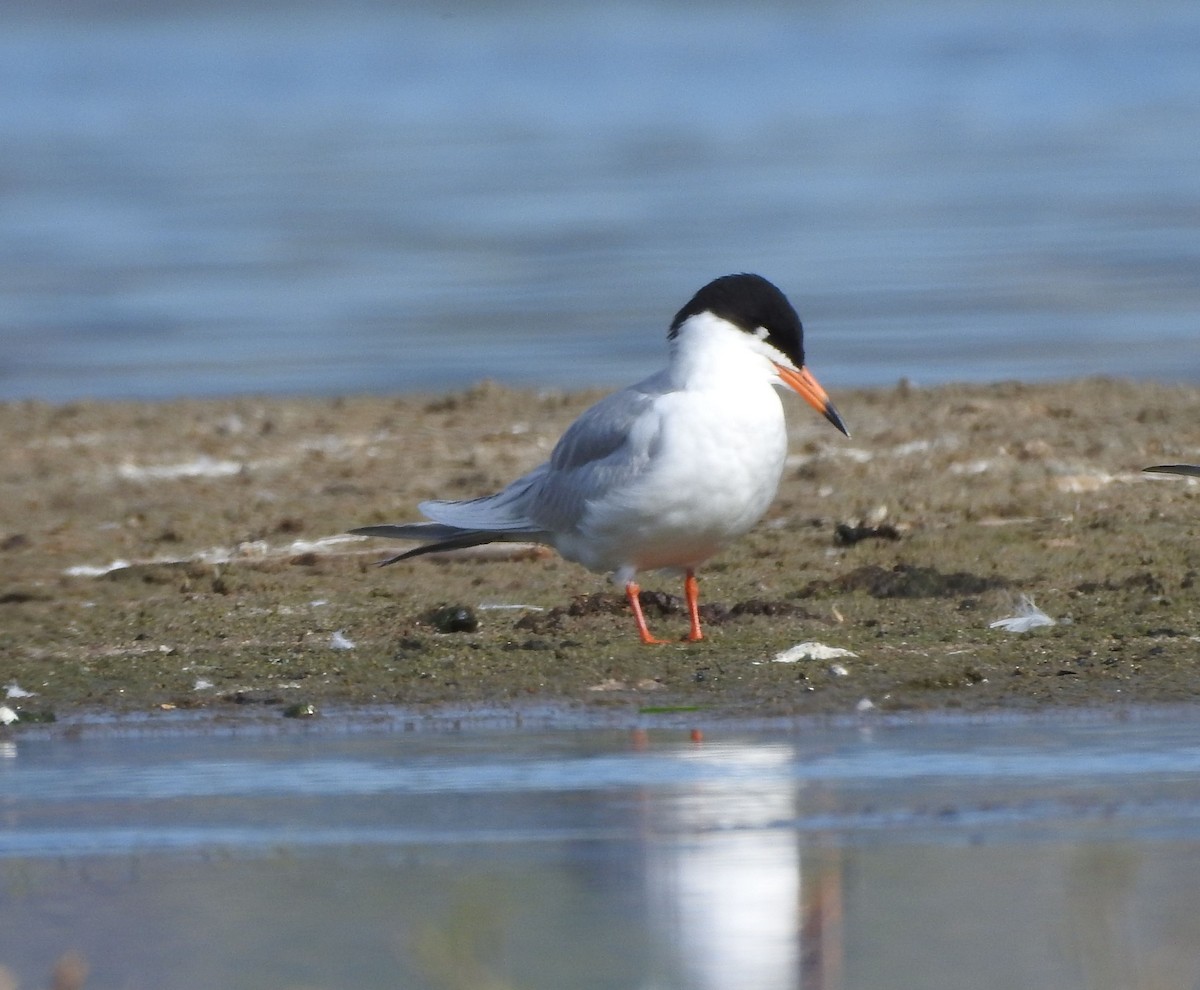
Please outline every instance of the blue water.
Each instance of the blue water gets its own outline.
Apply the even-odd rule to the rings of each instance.
[[[678,721],[646,726],[611,713],[608,728],[513,727],[401,715],[276,727],[159,718],[137,732],[82,726],[66,731],[27,730],[0,738],[0,978],[21,986],[45,986],[53,961],[74,951],[92,968],[88,987],[263,988],[291,987],[526,988],[801,990],[815,985],[860,988],[1135,987],[1150,958],[1159,973],[1184,974],[1163,986],[1194,986],[1200,974],[1200,728],[1191,709],[1122,719],[1035,719],[706,724],[699,738]]]
[[[787,290],[807,323],[810,363],[829,390],[860,385],[1116,373],[1200,383],[1200,7],[1191,0],[853,0],[814,2],[545,4],[220,3],[109,4],[49,3],[6,14],[0,58],[0,399],[390,391],[460,387],[484,378],[544,386],[619,385],[660,360],[669,317],[703,281],[733,270],[759,270]]]

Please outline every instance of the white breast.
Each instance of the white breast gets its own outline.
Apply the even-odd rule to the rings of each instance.
[[[634,483],[591,502],[580,522],[577,538],[567,538],[559,548],[563,555],[598,571],[694,567],[749,530],[766,511],[776,494],[786,454],[786,428],[780,399],[769,384],[746,390],[685,390],[662,395],[654,406],[652,424],[648,419],[639,426],[654,429],[647,451],[647,468]]]

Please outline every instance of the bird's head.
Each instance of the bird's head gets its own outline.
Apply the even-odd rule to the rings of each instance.
[[[767,279],[755,274],[732,274],[715,279],[702,287],[674,317],[668,336],[673,340],[689,319],[707,313],[727,322],[756,340],[767,353],[781,381],[795,391],[845,435],[849,433],[825,391],[805,366],[802,324],[796,311],[782,291]]]

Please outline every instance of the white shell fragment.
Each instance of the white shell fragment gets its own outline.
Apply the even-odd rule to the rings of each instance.
[[[1026,595],[1021,595],[1014,615],[991,622],[988,628],[998,628],[1008,632],[1021,633],[1040,627],[1057,625],[1057,621],[1036,606],[1032,599]]]
[[[330,641],[330,647],[334,649],[343,650],[351,650],[356,648],[356,644],[346,636],[342,630],[337,630],[332,635]]]
[[[854,657],[858,655],[845,649],[830,646],[814,641],[809,641],[794,646],[773,656],[773,662],[786,663],[793,663],[804,660],[829,660],[844,657]]]

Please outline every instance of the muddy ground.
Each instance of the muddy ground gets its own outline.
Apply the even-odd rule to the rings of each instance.
[[[0,702],[25,723],[96,713],[251,710],[276,715],[324,711],[349,704],[514,706],[533,700],[593,710],[687,711],[760,715],[1129,705],[1193,700],[1200,688],[1200,485],[1186,478],[1145,476],[1144,465],[1200,459],[1200,390],[1122,381],[836,391],[833,397],[854,435],[845,440],[798,400],[787,399],[793,452],[776,504],[759,528],[700,572],[707,638],[701,643],[642,647],[617,588],[548,552],[516,550],[374,566],[401,544],[340,536],[352,526],[417,518],[416,502],[432,496],[467,497],[492,491],[545,457],[562,429],[596,394],[537,393],[484,386],[440,397],[180,401],[162,404],[0,405],[5,450],[0,475]],[[644,581],[650,625],[661,636],[686,633],[676,579],[650,574]],[[1057,622],[1020,634],[989,626],[1014,612],[1025,595]],[[811,640],[853,655],[775,663],[776,655]]]

